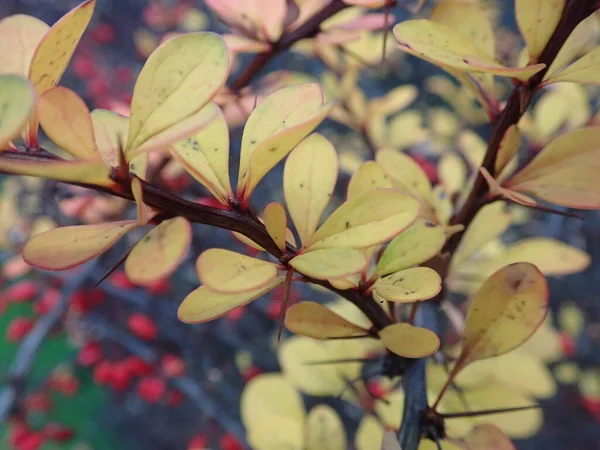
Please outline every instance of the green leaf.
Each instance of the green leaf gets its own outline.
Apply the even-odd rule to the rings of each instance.
[[[36,93],[33,87],[27,80],[20,76],[14,75],[2,75],[0,78],[0,150],[7,148],[9,143],[18,136],[25,125],[35,105],[36,99]]]
[[[423,358],[432,355],[439,349],[440,343],[438,336],[433,332],[425,328],[416,327],[406,323],[397,323],[383,328],[379,333],[380,338],[387,349],[396,354],[408,358]]]
[[[366,267],[368,262],[365,256],[361,251],[351,248],[337,248],[325,248],[307,251],[292,258],[289,264],[300,273],[307,276],[321,280],[344,277],[350,275],[363,271]]]
[[[405,303],[426,300],[431,298],[438,294],[441,290],[442,281],[439,275],[432,269],[425,267],[416,267],[397,272],[377,280],[373,286],[374,297],[378,300],[383,299],[388,301]]]

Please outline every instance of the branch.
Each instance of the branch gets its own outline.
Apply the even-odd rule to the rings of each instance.
[[[68,307],[68,301],[71,296],[80,286],[90,272],[94,264],[87,266],[68,281],[59,301],[55,308],[38,320],[34,327],[21,343],[14,360],[10,371],[8,377],[7,385],[0,395],[0,423],[4,423],[10,416],[13,412],[19,400],[25,389],[27,377],[33,365],[36,356],[43,342],[48,335],[61,320]]]
[[[275,56],[279,53],[289,48],[300,40],[313,37],[319,33],[321,24],[323,22],[348,6],[340,0],[334,0],[316,13],[296,29],[288,34],[284,34],[278,41],[271,44],[271,48],[267,51],[256,55],[246,68],[240,73],[230,86],[234,91],[238,91],[249,84],[258,72]]]
[[[546,64],[546,68],[534,75],[527,83],[517,85],[513,90],[504,108],[498,117],[492,124],[492,135],[484,159],[482,167],[488,170],[489,174],[494,174],[495,164],[502,139],[510,126],[517,124],[528,107],[540,86],[545,75],[567,38],[578,24],[594,12],[597,7],[595,0],[568,0],[561,18],[553,34],[537,62]],[[461,224],[465,226],[463,232],[457,233],[450,238],[445,247],[444,251],[452,253],[456,250],[464,233],[481,207],[480,200],[488,194],[488,185],[480,171],[479,172],[472,189],[462,208],[450,221],[450,225]]]

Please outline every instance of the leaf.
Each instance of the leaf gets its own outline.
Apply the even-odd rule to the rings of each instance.
[[[548,309],[548,288],[544,276],[533,264],[521,262],[506,266],[493,274],[477,291],[467,313],[463,338],[463,349],[454,369],[453,374],[471,362],[504,354],[523,344],[537,329],[545,319]]]
[[[291,152],[284,166],[284,194],[290,215],[303,245],[309,242],[315,231],[322,214],[330,200],[335,187],[338,171],[338,157],[334,147],[325,137],[317,133],[313,133],[305,139]]]
[[[228,250],[215,248],[204,251],[197,260],[197,272],[202,284],[213,291],[225,294],[236,294],[255,290],[271,284],[277,275],[277,265]]]
[[[535,62],[538,58],[546,46],[556,28],[561,17],[565,6],[565,0],[516,0],[515,5],[515,13],[519,29],[525,41],[531,62]]]
[[[34,17],[22,14],[16,14],[3,18],[0,22],[0,73],[7,74],[16,74],[28,77],[31,60],[36,49],[50,28],[46,23]]]
[[[251,429],[264,422],[279,418],[285,418],[303,425],[305,420],[305,412],[302,398],[289,380],[281,374],[275,373],[270,373],[257,376],[247,383],[241,395],[240,406],[242,421],[247,429]]]
[[[372,189],[389,189],[393,188],[392,182],[384,169],[377,163],[373,161],[367,161],[361,165],[357,171],[353,175],[349,183],[347,197],[349,200],[360,196]]]
[[[379,333],[380,338],[388,350],[400,356],[408,358],[423,358],[434,354],[439,349],[440,343],[438,336],[433,332],[425,328],[416,327],[406,323],[397,323],[383,328]]]
[[[315,302],[304,301],[293,305],[287,311],[285,322],[286,327],[293,333],[302,335],[316,339],[324,340],[334,338],[361,336],[368,334],[366,330],[346,320],[328,308]]]
[[[36,102],[36,93],[33,87],[27,80],[20,76],[14,75],[2,75],[0,78],[0,150],[5,149],[14,138],[18,137],[34,107]]]
[[[597,177],[600,158],[600,127],[587,127],[561,135],[541,150],[530,163],[503,184],[506,188],[523,193],[533,195],[549,202],[564,206],[582,209],[595,209],[600,208],[600,182]]]
[[[93,14],[96,2],[95,0],[87,0],[71,10],[66,14],[50,28],[34,52],[29,69],[29,78],[40,94],[57,85],[61,78]]]
[[[306,276],[321,280],[326,280],[332,278],[338,278],[358,273],[365,269],[368,262],[364,254],[358,250],[353,248],[335,247],[333,248],[321,248],[301,253],[294,257],[289,263],[297,271]]]
[[[534,208],[540,208],[537,201],[536,201],[530,197],[507,188],[500,185],[497,180],[492,177],[488,171],[483,167],[481,167],[480,172],[483,176],[488,184],[491,196],[496,196],[503,197],[515,203]]]
[[[287,14],[293,14],[293,8],[287,0],[254,0],[260,16],[260,27],[264,34],[267,41],[272,42],[276,42],[282,35]],[[243,9],[247,8],[244,4]]]
[[[596,47],[588,53],[570,65],[564,68],[553,75],[547,80],[548,83],[569,82],[584,84],[600,85],[600,76],[598,73],[600,66],[600,48]]]
[[[20,160],[0,159],[0,171],[5,171],[10,173],[51,179],[59,181],[91,184],[101,186],[112,186],[114,183],[110,176],[110,170],[102,161],[81,161],[33,162],[25,160]]]
[[[243,198],[247,199],[261,179],[303,139],[317,127],[325,118],[334,106],[332,102],[324,103],[323,93],[318,83],[306,83],[282,88],[266,97],[252,112],[245,125],[242,139],[237,193],[243,193]]]
[[[126,153],[131,157],[132,152],[160,133],[193,117],[206,106],[215,94],[223,85],[227,76],[229,63],[226,45],[218,34],[206,32],[197,32],[184,34],[165,41],[148,58],[136,82],[133,95]]]
[[[226,204],[233,196],[229,176],[229,132],[227,124],[221,110],[217,108],[215,118],[205,127],[183,140],[175,142],[172,146],[172,154],[177,161],[181,163],[190,174],[213,194],[221,203]]]
[[[415,221],[420,210],[420,203],[410,196],[392,190],[376,189],[368,192],[362,196],[347,201],[337,208],[333,213],[317,231],[308,244],[310,250],[342,247],[365,248],[384,242],[398,234],[411,225]]]
[[[246,437],[249,444],[253,450],[275,450],[279,449],[292,450],[304,450],[304,423],[284,417],[274,416],[266,420],[259,422],[253,423],[252,427],[248,427]],[[272,431],[277,429],[277,432]]]
[[[481,424],[472,429],[467,436],[463,440],[466,445],[467,450],[516,450],[516,449],[506,434],[498,427],[492,424]]]
[[[376,272],[378,276],[384,276],[422,263],[430,259],[438,253],[442,248],[446,240],[444,228],[425,221],[418,221],[397,236],[389,243],[378,262]]]
[[[467,179],[467,168],[463,160],[457,155],[451,152],[447,152],[442,155],[439,161],[437,169],[441,183],[450,195],[460,192],[463,188]]]
[[[386,431],[377,418],[370,414],[365,414],[359,425],[355,435],[355,446],[357,450],[373,450],[373,444],[382,441]]]
[[[307,417],[306,423],[305,440],[305,450],[347,450],[347,445],[346,436],[343,424],[337,413],[331,406],[324,404],[320,404],[311,409]]]
[[[544,68],[545,64],[539,64],[522,68],[507,68],[495,60],[467,36],[443,24],[424,19],[403,21],[394,27],[394,34],[400,45],[401,50],[431,62],[443,68],[447,67],[465,72],[485,72],[507,77],[516,78],[522,81],[528,80],[531,76]]]
[[[400,302],[405,303],[426,300],[431,298],[438,294],[441,290],[442,280],[435,270],[425,267],[417,267],[400,271],[379,279],[374,283],[373,289],[376,299],[383,299],[394,302]]]
[[[410,193],[425,201],[431,201],[432,194],[431,183],[429,179],[419,164],[407,155],[399,151],[391,149],[380,149],[376,155],[376,161],[383,168],[396,184],[401,189],[405,190]]]
[[[93,123],[88,109],[83,100],[72,90],[60,86],[48,90],[41,95],[38,108],[39,121],[44,131],[53,142],[78,160],[98,160],[100,157],[96,146]]]
[[[381,449],[382,450],[402,450],[397,438],[395,432],[390,430],[386,432],[383,438]]]
[[[141,182],[139,178],[133,178],[131,185],[131,189],[136,205],[136,213],[137,221],[138,225],[142,226],[148,224],[154,215],[155,214],[152,209],[144,203],[143,198],[143,187]]]
[[[179,320],[186,323],[201,323],[213,320],[222,316],[228,312],[238,307],[243,306],[260,297],[283,282],[283,278],[279,277],[274,279],[268,284],[253,290],[249,290],[235,294],[225,294],[212,291],[205,286],[201,286],[190,293],[183,301],[179,307],[177,312]]]
[[[506,168],[513,158],[517,155],[521,140],[521,134],[517,125],[511,125],[504,134],[500,144],[495,165],[495,173],[500,174],[502,170]]]
[[[266,229],[273,240],[282,252],[285,252],[286,247],[287,219],[285,209],[280,203],[274,202],[266,206],[264,213],[264,221]]]
[[[506,210],[506,205],[501,202],[496,202],[485,206],[479,210],[470,226],[466,230],[460,245],[454,257],[453,265],[458,266],[460,261],[464,261],[483,248],[489,242],[503,234],[510,225],[512,221],[512,216]]]
[[[121,221],[108,223],[62,227],[47,231],[37,235],[28,241],[23,250],[23,258],[28,264],[41,269],[58,271],[70,269],[86,262],[98,256],[107,250],[118,240],[128,232],[138,226],[136,221]]]
[[[91,116],[96,144],[99,155],[106,165],[110,167],[119,167],[119,153],[124,150],[127,140],[129,122],[127,118],[112,111],[100,109],[96,109],[91,112]]]
[[[184,217],[175,217],[175,218],[163,221],[134,245],[125,263],[125,272],[132,283],[143,285],[147,285],[171,275],[181,263],[189,250],[192,238],[192,231],[190,223]]]

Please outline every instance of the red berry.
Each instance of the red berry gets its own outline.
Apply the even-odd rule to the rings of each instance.
[[[101,361],[94,367],[93,377],[94,381],[99,385],[103,385],[108,383],[110,379],[111,373],[111,363],[107,361]]]
[[[23,339],[30,332],[33,327],[34,323],[32,319],[23,317],[17,317],[12,320],[8,325],[6,329],[5,336],[7,341],[12,342],[17,342]]]
[[[25,439],[29,435],[30,431],[28,427],[23,423],[16,423],[11,429],[9,439],[9,443],[14,447],[18,447]]]
[[[574,356],[576,349],[576,345],[571,336],[564,332],[560,332],[559,335],[559,342],[562,349],[564,355],[568,358]]]
[[[129,316],[128,321],[128,327],[132,333],[136,336],[141,339],[148,340],[152,340],[156,338],[158,332],[155,324],[153,320],[149,317],[143,314],[139,313],[134,313]]]
[[[71,66],[74,73],[78,78],[83,79],[90,78],[95,75],[96,71],[95,64],[91,56],[83,55],[76,55],[73,59]]]
[[[55,423],[49,423],[44,426],[43,431],[44,434],[48,439],[59,442],[63,442],[71,440],[73,438],[74,434],[73,430],[63,425]]]
[[[162,357],[161,362],[163,373],[168,377],[175,377],[180,376],[184,373],[185,365],[182,359],[175,355],[171,354],[167,354]]]
[[[251,367],[244,371],[242,375],[245,381],[248,382],[261,373],[260,367],[256,366],[251,366]]]
[[[124,271],[119,271],[111,275],[109,279],[110,281],[115,287],[126,290],[131,290],[134,286],[130,281],[126,275]]]
[[[209,443],[209,440],[207,436],[201,435],[195,435],[190,441],[188,445],[188,449],[186,450],[203,450],[208,447]]]
[[[133,355],[126,358],[123,362],[129,373],[133,376],[142,376],[149,375],[153,370],[151,365],[138,356]]]
[[[37,412],[39,411],[44,412],[48,412],[52,407],[52,403],[47,392],[38,392],[27,395],[24,401],[24,408],[29,412]]]
[[[88,312],[95,307],[104,301],[106,296],[103,291],[97,290],[86,290],[84,291],[76,291],[71,298],[71,304],[73,310],[79,313],[84,314]]]
[[[52,288],[47,288],[44,292],[41,299],[35,303],[34,307],[34,311],[37,314],[42,315],[46,314],[55,308],[58,304],[60,300],[60,290]]]
[[[40,449],[45,442],[45,437],[42,433],[38,432],[33,432],[27,434],[19,444],[17,447],[18,450],[36,450]]]
[[[238,307],[226,313],[226,317],[230,320],[234,322],[236,322],[242,318],[245,312],[245,308],[243,307]]]
[[[129,82],[132,80],[133,76],[133,71],[127,66],[118,66],[115,70],[115,80],[121,84],[124,84]]]
[[[580,396],[580,402],[584,409],[585,409],[589,412],[594,415],[600,415],[600,399],[589,396]]]
[[[122,363],[115,363],[113,364],[109,373],[109,383],[112,388],[116,391],[122,391],[126,390],[129,386],[132,379],[132,375],[128,368],[126,364],[121,362]]]
[[[166,387],[165,383],[162,379],[155,377],[147,377],[140,380],[140,381],[137,387],[137,391],[139,396],[146,401],[150,403],[155,403],[159,401],[162,397],[165,391]]]
[[[48,381],[50,387],[60,393],[71,396],[76,394],[79,389],[79,382],[77,378],[68,370],[63,368],[59,368],[53,372]]]
[[[219,441],[221,450],[243,450],[243,446],[232,434],[226,433],[221,437]]]
[[[5,291],[5,295],[8,300],[16,303],[19,302],[24,302],[32,300],[38,293],[38,287],[33,281],[29,280],[24,280],[13,285]]]
[[[171,282],[167,279],[160,279],[150,284],[146,287],[148,291],[155,295],[159,295],[164,294],[170,291],[171,287]]]
[[[102,98],[107,96],[109,92],[109,87],[105,80],[101,76],[97,76],[90,80],[86,87],[85,91],[87,96]]]
[[[377,398],[382,398],[385,396],[386,392],[384,388],[382,386],[380,382],[373,380],[372,380],[368,382],[368,389],[371,395]]]
[[[92,38],[101,44],[107,44],[115,40],[116,36],[116,32],[114,27],[111,24],[102,23],[95,26],[91,31]]]
[[[102,348],[100,344],[96,342],[88,342],[80,349],[77,360],[79,364],[85,367],[91,366],[97,363],[101,360],[103,355]]]

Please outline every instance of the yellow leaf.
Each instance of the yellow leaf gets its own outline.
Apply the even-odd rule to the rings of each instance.
[[[528,262],[537,266],[540,271],[546,275],[557,276],[567,275],[580,272],[586,269],[590,263],[590,256],[585,252],[554,239],[541,237],[534,237],[521,240],[510,246],[504,254],[499,258],[498,267],[502,265],[506,265],[518,262]]]
[[[46,91],[40,98],[38,109],[39,121],[44,131],[53,142],[78,160],[96,160],[100,159],[96,145],[93,125],[89,110],[82,99],[72,90],[62,87],[56,87]]]
[[[394,187],[388,175],[381,165],[373,161],[367,161],[361,165],[357,171],[353,175],[349,183],[348,188],[347,197],[349,200],[360,196],[370,190],[379,188],[386,189],[390,189]]]
[[[323,92],[316,82],[285,87],[271,94],[253,110],[245,125],[242,139],[237,192],[243,194],[243,198],[247,199],[261,179],[303,139],[314,130],[333,108],[334,104],[330,102],[324,103]]]
[[[37,47],[50,28],[47,24],[36,18],[27,15],[19,14],[6,17],[0,21],[0,73],[7,74],[16,74],[28,77],[30,64],[34,53]]]
[[[247,428],[247,440],[253,450],[278,450],[282,449],[289,450],[304,450],[304,423],[300,421],[296,420],[269,414],[269,417],[259,422],[252,422],[252,426]]]
[[[373,415],[366,414],[361,421],[356,432],[355,439],[355,446],[357,450],[373,450],[374,443],[381,442],[383,439],[385,433],[385,429]]]
[[[498,427],[492,424],[480,424],[470,431],[463,441],[468,450],[477,450],[481,449],[494,450],[516,450],[516,449],[506,434]]]
[[[139,178],[134,178],[131,183],[131,189],[136,205],[136,213],[137,221],[138,225],[142,226],[148,224],[150,220],[154,214],[152,210],[149,206],[145,205],[143,201],[143,187],[141,182]]]
[[[306,276],[321,280],[326,280],[332,278],[338,278],[358,273],[365,269],[368,261],[362,252],[353,248],[343,248],[321,248],[301,253],[294,257],[289,264],[296,270]]]
[[[538,206],[538,204],[535,200],[528,196],[502,186],[499,183],[484,167],[480,167],[480,172],[483,176],[488,184],[490,193],[494,196],[504,197],[516,203],[526,206],[533,207]]]
[[[304,301],[291,306],[286,313],[285,324],[288,329],[294,333],[317,339],[325,340],[331,338],[362,336],[368,334],[366,330],[346,320],[328,308],[315,302]]]
[[[525,81],[544,68],[545,64],[540,64],[523,68],[510,68],[503,66],[467,36],[443,24],[424,19],[404,21],[394,27],[394,34],[400,45],[401,50],[431,62],[443,68],[447,67],[465,72],[484,72],[514,78]]]
[[[553,33],[562,15],[565,5],[565,0],[516,0],[515,5],[515,13],[518,26],[525,41],[531,61],[535,62],[541,54]]]
[[[487,243],[495,239],[504,233],[511,223],[511,215],[506,210],[506,205],[500,201],[489,205],[484,206],[476,215],[470,227],[466,230],[460,245],[454,258],[453,265],[458,266],[459,262],[467,259],[484,247]]]
[[[438,173],[441,182],[449,194],[453,194],[461,191],[465,184],[467,177],[467,169],[462,159],[454,153],[447,152],[442,155],[438,164]]]
[[[134,245],[125,263],[125,272],[130,280],[135,284],[146,285],[167,277],[172,274],[183,260],[188,252],[192,237],[192,230],[189,222],[184,217],[175,217],[175,218],[163,221]]]
[[[147,176],[147,169],[149,161],[149,156],[146,152],[146,154],[141,154],[137,156],[130,160],[129,165],[129,169],[130,175],[134,175],[141,180],[145,180]]]
[[[495,173],[500,174],[503,169],[506,168],[511,161],[517,154],[520,146],[521,136],[519,129],[516,125],[511,125],[507,130],[502,139],[500,145],[495,165]]]
[[[369,105],[372,115],[380,115],[385,117],[404,109],[414,101],[418,94],[418,89],[412,85],[405,85],[394,88],[383,97],[375,98],[370,101]]]
[[[440,292],[442,280],[438,274],[432,269],[425,267],[417,267],[400,271],[379,279],[374,283],[373,288],[376,299],[384,299],[389,301],[406,303],[430,299]]]
[[[382,149],[377,152],[376,156],[376,160],[398,186],[421,199],[427,202],[431,200],[431,183],[420,165],[407,155],[399,151],[391,149]]]
[[[305,443],[305,450],[347,450],[346,436],[343,424],[336,411],[330,405],[320,404],[310,410],[306,420]]]
[[[287,222],[286,212],[283,206],[277,202],[273,202],[266,206],[264,213],[264,220],[265,226],[269,234],[281,251],[285,252],[286,246]]]
[[[560,70],[547,80],[548,83],[567,82],[571,82],[585,84],[600,85],[600,78],[598,71],[600,68],[600,48],[597,47],[570,65]]]
[[[94,131],[95,141],[99,155],[106,165],[110,167],[119,167],[119,154],[124,150],[127,140],[129,122],[127,118],[109,110],[97,109],[91,112],[91,117]]]
[[[385,396],[385,401],[382,399],[375,400],[374,409],[378,416],[386,427],[389,429],[399,429],[403,416],[404,410],[405,394],[402,389],[394,389],[393,391]]]
[[[217,108],[215,117],[209,124],[186,139],[176,142],[172,146],[172,154],[196,180],[206,187],[221,203],[226,204],[233,196],[229,176],[229,132],[227,124],[221,110]]]
[[[91,18],[96,4],[96,0],[87,0],[70,11],[50,28],[34,52],[29,69],[29,78],[37,89],[40,94],[57,85],[61,78]]]
[[[118,240],[128,232],[138,226],[136,221],[124,221],[108,223],[62,227],[47,231],[37,235],[27,242],[23,250],[23,259],[29,264],[40,269],[57,271],[70,269],[86,262],[98,256],[107,250]]]
[[[492,374],[495,380],[505,385],[525,394],[534,396],[537,398],[550,398],[556,395],[557,387],[549,369],[542,361],[534,358],[530,355],[524,353],[519,350],[488,360],[494,363],[495,369]],[[470,366],[465,371],[478,365],[487,363],[487,361]]]
[[[254,290],[271,284],[277,275],[277,265],[272,263],[254,258],[225,249],[214,248],[204,251],[197,260],[197,272],[202,284],[215,292],[226,294],[235,294]]]
[[[382,276],[418,265],[430,259],[438,253],[442,248],[446,240],[444,228],[425,221],[418,221],[396,237],[389,243],[378,262],[376,272],[378,276]]]
[[[317,396],[339,396],[346,384],[336,369],[336,364],[309,364],[314,362],[331,360],[334,356],[328,351],[328,347],[324,343],[300,336],[293,336],[284,341],[279,347],[278,358],[284,374],[297,388],[308,395]],[[360,363],[357,370],[360,371]]]
[[[14,75],[2,75],[0,78],[0,150],[5,149],[14,138],[18,137],[32,111],[36,101],[36,93],[33,87],[27,80],[20,76]]]
[[[384,242],[398,234],[411,225],[417,217],[420,211],[420,203],[412,197],[392,190],[382,189],[377,189],[370,191],[359,197],[347,201],[338,208],[332,214],[316,232],[308,244],[310,250],[325,248],[347,247],[360,248],[369,247]]]
[[[315,132],[307,137],[292,151],[287,160],[284,169],[284,193],[288,209],[299,236],[302,244],[306,245],[314,234],[321,216],[327,205],[333,193],[337,178],[338,166],[338,158],[334,146],[323,136]]]
[[[386,327],[379,332],[379,336],[386,348],[397,355],[409,358],[421,358],[429,356],[435,353],[439,349],[440,343],[438,336],[430,330],[423,328],[413,326],[407,323],[397,323]]]
[[[549,202],[564,206],[582,209],[595,209],[600,208],[600,182],[598,178],[598,170],[600,158],[600,127],[587,127],[561,135],[541,150],[528,165],[503,184],[507,188],[522,193],[533,195]]]
[[[102,186],[112,186],[114,183],[110,176],[110,170],[102,161],[84,161],[32,162],[24,160],[20,160],[0,159],[0,171],[5,171],[16,174],[47,178],[59,181],[84,183]]]
[[[268,284],[259,288],[235,294],[223,294],[212,291],[205,286],[201,286],[190,293],[183,301],[179,307],[178,312],[178,317],[182,322],[189,323],[203,323],[217,318],[238,307],[243,306],[258,298],[278,285],[283,283],[283,278],[279,277],[274,279]]]
[[[242,421],[246,428],[250,430],[264,422],[279,418],[287,419],[304,425],[306,415],[302,398],[290,381],[281,374],[275,373],[258,375],[247,383],[242,393],[240,404],[241,415]]]
[[[137,80],[133,95],[128,138],[126,150],[129,154],[160,133],[193,117],[206,106],[215,94],[223,85],[227,76],[229,63],[226,45],[219,35],[207,32],[197,32],[184,34],[165,41],[148,58]]]
[[[471,304],[466,318],[462,352],[456,363],[453,373],[457,372],[470,362],[504,354],[523,344],[538,328],[545,319],[548,309],[548,288],[545,278],[535,266],[529,263],[516,263],[504,267],[493,274],[477,291]]]
[[[139,146],[126,152],[126,159],[131,162],[136,156],[158,150],[168,150],[173,143],[193,134],[206,126],[212,122],[218,112],[218,108],[215,103],[211,102],[198,111],[193,113],[189,116],[161,131],[146,140]]]

